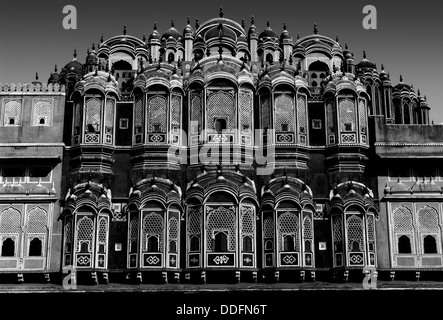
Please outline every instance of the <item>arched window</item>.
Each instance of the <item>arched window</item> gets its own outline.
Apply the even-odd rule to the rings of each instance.
[[[0,256],[5,257],[14,257],[15,255],[15,241],[11,238],[7,238],[3,241],[2,246],[2,251],[1,249],[2,255]]]
[[[312,73],[312,74],[311,78],[315,79],[318,78],[317,74],[316,73]]]
[[[404,124],[410,124],[411,122],[410,123],[410,118],[409,105],[406,103],[404,104],[403,105],[404,120]]]
[[[201,207],[188,207],[187,212],[188,210],[187,225],[187,230],[189,237],[189,252],[200,252],[201,226],[201,211],[202,211]]]
[[[267,63],[273,64],[273,55],[270,53],[269,52],[266,56],[266,62],[269,62]]]
[[[313,81],[312,84],[313,87],[317,87],[318,85],[316,81]]]
[[[294,236],[289,235],[285,235],[284,237],[283,235],[283,251],[290,252],[294,251],[295,247],[295,245]]]
[[[190,240],[190,251],[200,251],[200,240],[198,236],[192,236]]]
[[[295,251],[299,251],[299,244],[298,240],[299,236],[299,220],[298,215],[294,212],[289,212],[289,211],[280,215],[278,219],[278,227],[280,244],[279,245],[281,251],[291,252]]]
[[[214,248],[215,252],[224,252],[228,251],[228,240],[226,232],[218,231],[220,232],[216,232],[214,236]]]
[[[143,245],[144,251],[151,252],[163,252],[163,243],[164,239],[163,235],[164,231],[164,224],[163,217],[157,213],[153,212],[146,215],[143,220],[143,237],[144,241]]]
[[[405,235],[403,235],[398,238],[398,253],[404,254],[408,254],[412,253],[411,248],[411,242],[409,237]]]
[[[170,63],[175,60],[175,56],[172,52],[168,54],[168,63]]]
[[[346,223],[347,225],[348,241],[348,250],[355,252],[360,252],[364,251],[363,240],[363,222],[362,218],[354,214],[347,217]]]
[[[435,237],[431,235],[428,235],[424,237],[423,242],[424,253],[427,254],[436,254],[437,252],[437,246]]]
[[[158,252],[159,250],[159,242],[157,236],[148,236],[147,243],[147,252]]]
[[[218,133],[220,134],[224,131],[222,130],[226,130],[226,119],[222,118],[217,118],[214,123],[214,128],[217,132]]]
[[[42,242],[39,238],[35,238],[30,241],[29,250],[29,256],[42,256]]]
[[[207,220],[206,237],[207,241],[206,245],[209,252],[214,252],[235,251],[237,247],[236,242],[236,232],[235,213],[231,208],[220,206],[218,208],[206,207],[206,210],[210,212],[208,215]]]
[[[252,252],[253,250],[252,242],[252,238],[250,236],[246,236],[244,237],[243,238],[243,251],[246,252]]]
[[[157,95],[153,97],[148,100],[148,120],[149,118],[148,127],[148,132],[166,132],[166,124],[167,104],[167,100],[162,96]]]
[[[306,242],[305,240],[305,252],[312,252],[311,245],[311,241],[307,240]]]
[[[174,253],[178,252],[177,251],[177,242],[175,241],[170,241],[169,244],[169,252]]]
[[[423,241],[423,253],[428,254],[438,253],[437,242],[437,238],[440,242],[440,229],[438,212],[435,208],[426,205],[419,210],[418,216],[419,230],[421,234]]]

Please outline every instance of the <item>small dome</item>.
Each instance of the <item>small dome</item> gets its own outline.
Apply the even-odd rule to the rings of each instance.
[[[381,73],[380,71],[379,76],[382,81],[385,80],[389,80],[389,76],[387,72],[385,71],[384,66],[382,63],[381,68]]]
[[[54,84],[59,82],[60,78],[59,72],[58,74],[57,71],[57,64],[54,69],[54,70],[53,74],[52,72],[48,80],[48,84],[50,83]]]
[[[95,47],[95,45],[93,44],[91,53],[88,49],[88,53],[87,55],[85,64],[88,65],[97,65],[98,63],[98,58],[96,54]]]
[[[227,27],[222,23],[220,22],[217,26],[212,28],[205,33],[205,40],[209,40],[215,38],[224,38],[231,39],[235,41],[237,40],[237,37],[234,31]]]
[[[363,55],[363,59],[357,66],[358,68],[363,69],[376,69],[376,65],[367,59],[366,58],[366,54],[364,50]]]
[[[267,22],[267,27],[264,31],[260,33],[259,38],[259,39],[268,38],[273,38],[277,39],[279,38],[277,33],[273,31],[270,27],[269,20]]]
[[[405,83],[403,83],[403,78],[401,74],[400,76],[400,83],[395,86],[394,88],[395,88],[401,91],[401,90],[405,89],[409,91],[410,89],[411,91],[411,86]]]
[[[256,26],[254,24],[254,16],[252,16],[251,21],[251,25],[248,31],[248,36],[251,37],[252,35],[256,36],[258,32],[257,31]]]
[[[190,17],[188,16],[187,20],[187,24],[184,30],[183,31],[183,37],[185,37],[185,35],[192,35],[193,33],[192,26],[191,28],[190,21]]]
[[[161,38],[162,42],[164,39],[165,41],[167,40],[171,37],[175,39],[176,40],[177,40],[182,37],[181,36],[180,32],[176,29],[175,30],[174,24],[174,20],[172,20],[171,24],[171,28],[170,28],[165,32],[163,34]]]
[[[160,39],[160,35],[158,31],[157,30],[157,26],[155,21],[153,31],[150,35],[149,34],[148,41],[154,40],[158,40]]]
[[[74,52],[74,59],[68,63],[64,66],[61,73],[65,73],[65,74],[73,72],[77,74],[78,75],[82,75],[83,71],[83,65],[79,62],[77,60],[77,54],[75,49]]]
[[[288,31],[287,30],[285,22],[283,28],[284,29],[281,35],[280,34],[280,39],[281,41],[286,40],[292,40],[292,38]]]
[[[354,58],[354,56],[352,52],[348,50],[348,45],[349,44],[345,43],[345,50],[343,50],[343,55],[346,60],[353,60]]]

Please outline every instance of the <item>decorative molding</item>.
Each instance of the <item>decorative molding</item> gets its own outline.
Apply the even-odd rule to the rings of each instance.
[[[53,84],[47,84],[43,83],[42,85],[38,84],[37,85],[31,84],[20,84],[15,85],[14,83],[8,84],[0,84],[0,92],[2,93],[6,92],[11,93],[21,93],[19,94],[28,93],[61,93],[65,94],[65,85]]]

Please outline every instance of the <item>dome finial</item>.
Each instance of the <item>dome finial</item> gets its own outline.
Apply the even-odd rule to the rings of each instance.
[[[335,40],[338,44],[339,40],[339,36],[340,35],[336,34],[336,39]]]
[[[92,43],[92,47],[91,47],[94,52],[95,50],[95,43]]]
[[[420,88],[419,90],[418,88],[417,95],[420,96],[421,96]]]
[[[242,17],[242,20],[241,25],[244,30],[245,27],[245,21]]]
[[[125,24],[123,30],[123,35],[126,35],[127,31],[127,28]]]
[[[190,16],[188,16],[187,19],[187,25],[190,25]]]
[[[385,65],[381,64],[381,70],[384,71],[384,66]]]
[[[173,28],[175,26],[174,19],[171,19],[171,27]]]
[[[58,65],[55,65],[54,72],[57,72],[57,68],[58,70],[57,66]]]
[[[223,18],[223,14],[224,15],[222,6],[220,6],[219,14],[220,18]]]
[[[199,27],[199,21],[197,18],[195,21],[195,28],[198,29]]]
[[[266,23],[268,29],[269,27],[270,29],[270,23],[268,18],[267,20],[267,25]]]
[[[155,20],[153,29],[156,30],[157,30],[157,24]]]
[[[255,21],[254,16],[253,14],[251,17],[251,25],[254,25]]]
[[[286,22],[284,22],[283,24],[283,28],[286,32],[287,29]]]
[[[318,28],[316,23],[314,23],[314,34],[318,34]]]
[[[73,56],[75,60],[77,56],[77,51],[75,48],[74,51]]]
[[[363,50],[363,59],[366,59],[367,55],[366,56],[366,52],[367,51]]]
[[[348,44],[349,43],[345,42],[345,50],[348,50]]]
[[[300,33],[297,33],[297,40],[301,39],[300,38]]]
[[[401,74],[400,76],[400,82],[402,83],[403,82],[403,78]]]
[[[101,35],[100,42],[101,43],[105,42],[104,41],[104,35]]]
[[[146,36],[144,33],[142,38],[143,42],[146,42]]]
[[[36,72],[35,79],[36,80],[38,81],[39,77],[38,72]]]

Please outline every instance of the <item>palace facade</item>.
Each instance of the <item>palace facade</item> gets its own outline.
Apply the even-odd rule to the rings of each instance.
[[[192,27],[189,20],[182,33],[176,29],[173,22],[168,30],[160,34],[156,26],[148,37],[138,38],[124,33],[92,46],[83,64],[75,57],[57,73],[57,67],[45,84],[37,80],[27,84],[0,84],[0,278],[11,277],[20,282],[58,279],[75,269],[78,283],[106,283],[110,281],[147,282],[313,281],[317,279],[362,279],[362,272],[374,272],[392,279],[409,273],[418,279],[423,275],[443,270],[442,226],[443,206],[443,126],[430,124],[427,99],[403,80],[393,85],[388,72],[366,58],[356,61],[348,46],[319,33],[316,25],[312,35],[292,38],[285,25],[280,35],[267,22],[266,30],[258,31],[252,18],[250,26],[225,18],[222,10],[217,17]]]

